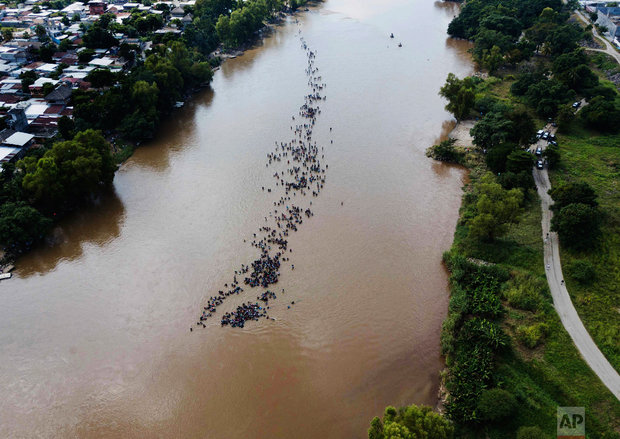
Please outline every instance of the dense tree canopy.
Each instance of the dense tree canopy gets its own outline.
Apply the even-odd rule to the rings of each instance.
[[[557,186],[548,191],[554,202],[552,209],[557,211],[570,204],[579,203],[594,207],[598,207],[597,196],[593,188],[588,184],[584,182],[572,182]]]
[[[25,191],[35,204],[48,211],[67,208],[96,191],[100,186],[111,184],[116,168],[111,155],[109,145],[100,133],[92,130],[88,130],[78,134],[71,140],[56,143],[39,159],[28,157],[18,162],[18,166],[24,173],[22,185]]]
[[[602,96],[596,96],[590,100],[589,105],[585,106],[580,112],[580,116],[586,123],[590,127],[601,131],[610,132],[616,132],[620,131],[620,106],[613,101],[611,101]]]
[[[558,232],[561,244],[567,247],[579,250],[585,250],[593,246],[600,233],[600,214],[597,208],[581,203],[574,203],[563,207],[554,214],[551,223],[551,230]]]
[[[51,220],[45,217],[32,207],[21,201],[18,202],[8,202],[0,204],[0,242],[4,247],[15,251],[19,251],[28,247],[43,237],[51,225]]]

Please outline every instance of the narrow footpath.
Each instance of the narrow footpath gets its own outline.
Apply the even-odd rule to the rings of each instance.
[[[550,224],[553,213],[549,208],[554,203],[548,193],[551,186],[547,169],[540,170],[534,169],[534,178],[541,201],[542,215],[542,234],[544,242],[544,260],[546,271],[546,275],[553,300],[554,306],[563,324],[585,361],[611,392],[620,400],[620,376],[598,348],[584,326],[571,300],[563,279],[559,250],[559,241],[557,233],[550,231]]]

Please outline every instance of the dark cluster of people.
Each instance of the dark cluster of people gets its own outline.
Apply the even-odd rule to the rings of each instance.
[[[277,297],[275,293],[271,291],[267,290],[259,296],[257,296],[257,299],[262,301],[266,303],[267,304],[270,299],[274,299],[274,301]]]
[[[228,312],[224,314],[221,320],[221,325],[224,326],[229,325],[232,327],[236,327],[243,328],[246,321],[251,320],[257,321],[261,317],[268,317],[265,308],[256,303],[246,303],[238,306],[236,310],[232,312]]]
[[[277,283],[280,273],[281,262],[290,260],[284,255],[292,252],[286,239],[291,231],[295,232],[303,222],[303,214],[309,219],[313,214],[309,207],[299,207],[291,202],[291,197],[310,195],[317,197],[326,182],[325,173],[328,166],[323,167],[321,163],[323,149],[318,147],[312,136],[317,117],[321,112],[318,102],[327,100],[321,93],[326,87],[314,64],[316,52],[309,49],[304,39],[300,36],[302,48],[306,51],[308,62],[306,72],[309,79],[308,84],[312,92],[305,96],[305,102],[300,108],[297,118],[292,115],[292,120],[298,124],[290,126],[295,136],[288,142],[275,142],[275,151],[267,154],[267,167],[287,164],[287,169],[276,171],[273,175],[275,185],[284,189],[284,194],[272,204],[281,210],[274,209],[264,221],[273,223],[273,227],[267,226],[261,227],[250,244],[260,250],[260,257],[248,265],[242,265],[240,270],[235,271],[235,277],[228,291],[219,291],[219,295],[210,297],[197,325],[205,326],[204,321],[212,317],[218,307],[229,296],[243,291],[237,280],[237,274],[248,274],[243,281],[247,286],[267,288],[271,285]],[[249,302],[238,307],[235,311],[224,314],[220,325],[243,328],[246,321],[267,317],[268,301],[276,299],[276,294],[268,290],[257,296],[257,300],[264,302],[264,306]],[[271,192],[272,188],[261,187],[263,191]]]

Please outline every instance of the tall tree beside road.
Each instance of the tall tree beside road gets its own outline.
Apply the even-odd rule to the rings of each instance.
[[[592,247],[600,234],[600,215],[597,209],[591,206],[580,203],[574,203],[566,206],[559,210],[553,217],[551,221],[551,230],[558,232],[560,241],[564,246],[578,250],[586,250]]]

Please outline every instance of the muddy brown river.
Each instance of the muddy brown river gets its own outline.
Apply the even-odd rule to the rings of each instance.
[[[0,283],[0,438],[363,438],[371,418],[380,414],[386,405],[436,404],[440,368],[439,333],[448,303],[447,277],[440,255],[450,246],[458,212],[464,172],[426,159],[424,152],[452,123],[437,92],[449,72],[465,75],[472,69],[466,43],[448,40],[445,31],[458,6],[422,0],[332,0],[288,20],[256,48],[225,64],[215,75],[211,90],[200,93],[162,125],[157,140],[138,149],[116,174],[113,193],[64,221],[54,232],[54,242],[20,259],[13,279]],[[217,293],[241,264],[253,261],[259,253],[242,240],[251,240],[281,194],[262,192],[261,186],[273,186],[272,169],[264,167],[275,141],[291,140],[291,115],[296,114],[307,92],[306,57],[297,35],[298,29],[317,54],[315,64],[328,88],[312,138],[325,147],[326,185],[312,207],[314,214],[289,239],[291,263],[284,263],[276,289],[287,291],[270,304],[273,319],[247,323],[244,329],[221,328],[217,319],[189,333],[208,297]],[[258,289],[247,288],[241,296],[229,298],[218,314],[255,297]]]

